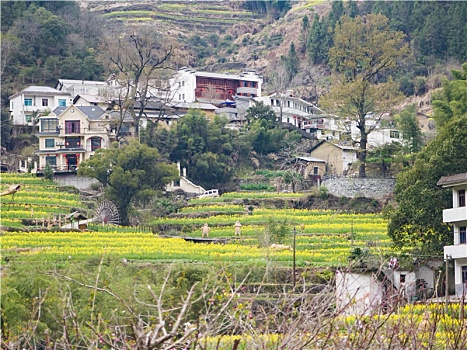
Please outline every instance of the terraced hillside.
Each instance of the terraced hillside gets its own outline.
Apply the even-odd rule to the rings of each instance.
[[[241,8],[238,3],[232,2],[188,2],[184,1],[174,2],[158,2],[136,1],[125,3],[118,1],[91,1],[83,4],[93,11],[102,14],[104,18],[122,23],[132,24],[137,23],[144,23],[150,25],[161,26],[161,22],[164,22],[164,27],[169,28],[183,36],[195,34],[202,35],[209,33],[223,34],[226,30],[238,25],[246,24],[264,19],[264,15],[256,14]]]
[[[76,211],[87,212],[88,208],[73,188],[59,187],[51,181],[36,177],[34,174],[25,174],[3,173],[1,175],[0,193],[4,193],[13,185],[21,185],[20,189],[14,194],[0,196],[1,220],[0,224],[5,227],[14,227],[23,228],[27,226],[31,228],[40,227],[55,226],[59,225],[58,221],[61,220],[61,224],[65,224],[64,220],[66,215]]]

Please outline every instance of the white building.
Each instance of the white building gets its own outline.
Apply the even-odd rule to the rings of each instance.
[[[367,147],[379,147],[389,143],[396,142],[401,143],[403,142],[402,133],[395,127],[395,123],[391,120],[389,114],[385,114],[380,118],[370,114],[366,116],[365,124],[366,132],[370,131],[367,137]],[[345,125],[348,130],[350,124],[350,133],[352,140],[360,140],[361,136],[360,129],[357,128],[357,124],[354,119]]]
[[[300,98],[293,96],[291,90],[286,93],[281,95],[275,93],[268,96],[254,98],[255,101],[262,102],[266,105],[271,106],[277,116],[281,118],[282,123],[290,124],[307,132],[315,135],[318,140],[340,140],[342,134],[345,132],[338,122],[336,117],[327,114],[317,106]]]
[[[384,293],[382,284],[374,273],[358,273],[344,272],[336,271],[336,307],[339,312],[345,315],[367,315],[377,313],[381,306],[384,298]]]
[[[452,189],[452,194],[453,204],[452,208],[443,210],[443,222],[453,224],[454,245],[444,247],[444,255],[445,259],[454,259],[455,286],[457,295],[460,296],[467,291],[467,232],[466,234],[467,220],[466,193],[467,189],[467,173],[463,173],[450,176],[444,176],[438,181],[438,185],[443,187]]]
[[[79,94],[74,97],[73,102],[74,106],[97,106],[104,110],[107,110],[112,103],[112,101],[108,98],[103,96]]]
[[[207,72],[199,72],[186,67],[179,70],[170,80],[170,94],[172,102],[182,102],[191,103],[197,101],[201,102],[216,103],[228,100],[233,100],[235,96],[256,97],[261,95],[262,77],[254,71],[247,70],[240,74],[215,73]],[[150,88],[150,93],[155,96],[165,98],[168,92],[163,89],[159,91],[155,88]]]
[[[113,84],[113,81],[95,81],[81,80],[63,79],[59,79],[55,87],[57,90],[68,93],[74,98],[78,95],[91,95],[105,97],[111,97],[115,95],[116,88]]]
[[[97,149],[110,147],[111,142],[115,140],[115,133],[109,126],[110,117],[103,110],[96,106],[76,106],[72,105],[67,107],[57,107],[50,115],[39,118],[39,131],[36,135],[39,139],[39,149],[36,153],[39,157],[39,171],[42,171],[48,163],[56,172],[75,172],[81,162],[91,157]]]
[[[41,113],[53,111],[56,107],[61,106],[65,107],[72,104],[72,96],[67,92],[60,91],[50,87],[44,86],[29,86],[29,87],[9,97],[11,118],[13,125],[33,125],[34,120],[33,119],[34,116],[39,117]]]

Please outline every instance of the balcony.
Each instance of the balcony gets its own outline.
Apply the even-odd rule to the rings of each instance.
[[[467,221],[467,207],[463,206],[465,207],[461,207],[448,209],[443,210],[443,222],[448,223],[454,223],[458,222]]]
[[[452,257],[452,259],[467,258],[467,245],[465,244],[460,244],[458,245],[445,246],[444,249],[444,256],[448,256],[447,255]]]
[[[258,94],[258,90],[257,88],[249,87],[238,87],[236,91],[238,93],[236,94],[243,93],[253,94],[257,95]]]

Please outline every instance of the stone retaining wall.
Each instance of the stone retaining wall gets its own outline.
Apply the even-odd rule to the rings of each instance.
[[[392,194],[395,186],[395,179],[373,178],[363,178],[341,177],[339,178],[332,178],[324,180],[322,184],[327,188],[328,192],[336,196],[343,196],[352,198],[356,197],[379,198],[387,196]]]

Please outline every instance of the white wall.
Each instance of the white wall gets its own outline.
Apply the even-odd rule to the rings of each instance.
[[[59,95],[53,96],[49,94],[45,94],[30,92],[26,92],[18,95],[10,100],[10,108],[12,120],[13,125],[32,125],[32,123],[26,121],[26,115],[30,115],[32,116],[35,111],[40,112],[53,111],[58,105],[60,99],[64,99],[67,107],[72,104],[71,95]],[[29,98],[32,99],[32,106],[25,106],[24,100]],[[48,102],[48,106],[42,106],[42,100],[46,98]]]
[[[337,309],[346,315],[365,315],[373,313],[375,309],[381,305],[383,294],[381,283],[374,278],[373,274],[368,273],[364,274],[350,273],[336,272],[336,303]]]
[[[195,95],[196,81],[196,77],[193,71],[183,70],[179,70],[170,80],[171,94],[171,102],[175,103],[178,102],[182,102],[193,103],[196,99]]]

